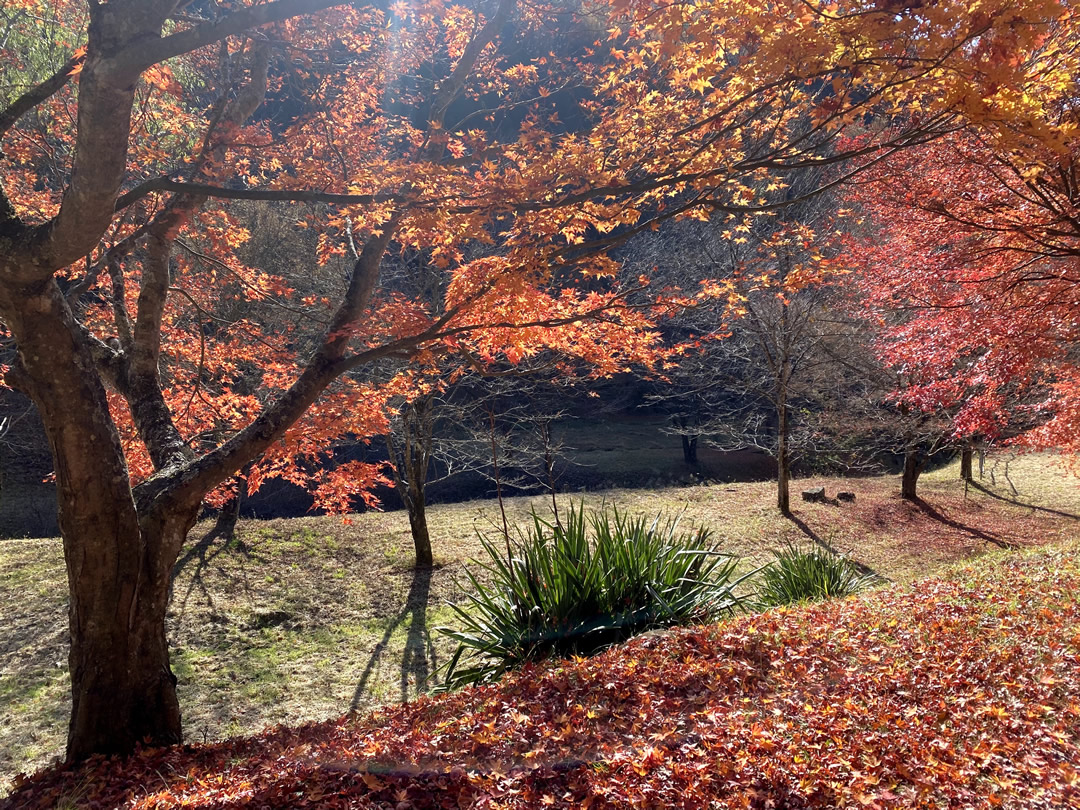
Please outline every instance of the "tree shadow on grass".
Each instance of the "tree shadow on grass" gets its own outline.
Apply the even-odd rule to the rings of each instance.
[[[1074,520],[1080,520],[1080,515],[1075,514],[1051,508],[1034,505],[1018,500],[1006,497],[975,481],[969,481],[969,486],[988,496],[1007,503],[1040,512]]]
[[[789,512],[788,517],[795,526],[811,541],[823,549],[834,555],[840,556],[843,554],[825,540],[799,517]],[[848,556],[851,563],[862,576],[872,576],[883,582],[889,581],[888,579],[866,564]]]
[[[430,567],[421,567],[414,570],[411,584],[403,609],[389,621],[380,640],[376,645],[356,687],[349,709],[353,711],[359,708],[366,692],[368,684],[389,644],[394,633],[405,621],[409,622],[400,668],[400,681],[401,701],[405,703],[410,697],[410,686],[413,695],[418,694],[426,689],[431,675],[438,669],[434,645],[427,624],[427,609],[430,596],[432,574],[434,569]]]
[[[921,498],[917,498],[910,502],[931,519],[976,538],[1004,549],[1016,549],[1018,546],[993,534],[966,524],[949,517]]]
[[[203,579],[203,574],[213,560],[228,549],[235,539],[235,521],[219,521],[174,564],[171,576],[169,598],[171,603],[173,596],[173,589],[179,575],[195,560],[195,567],[187,588],[180,602],[178,613],[182,616],[193,590],[197,587],[201,592],[211,610],[216,611],[213,599]],[[247,548],[241,541],[236,540],[237,548],[247,554]]]

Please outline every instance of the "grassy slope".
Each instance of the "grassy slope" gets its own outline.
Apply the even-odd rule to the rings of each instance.
[[[362,515],[346,526],[336,517],[241,523],[237,542],[224,548],[219,541],[201,542],[210,526],[196,527],[177,576],[170,622],[188,739],[201,742],[252,732],[274,723],[294,723],[414,697],[449,650],[430,629],[453,618],[445,603],[461,598],[455,579],[464,561],[477,554],[476,530],[493,531],[498,509],[489,501],[433,508],[430,521],[440,567],[416,576],[411,570],[407,523],[402,513]],[[924,507],[900,502],[896,477],[798,482],[856,491],[859,500],[852,506],[797,504],[795,525],[774,514],[772,485],[765,483],[590,494],[586,499],[597,505],[603,497],[635,512],[686,510],[685,520],[710,526],[725,548],[747,556],[750,565],[786,539],[806,539],[807,533],[890,579],[903,582],[932,573],[944,565],[1004,546],[1028,545],[1080,537],[1080,488],[1053,459],[1029,457],[988,465],[983,482],[990,492],[968,491],[956,479],[955,465],[923,477]],[[15,771],[35,769],[61,750],[67,710],[64,574],[58,541],[5,541],[0,544],[0,794]],[[521,520],[531,505],[547,508],[542,498],[509,501],[510,519]]]
[[[857,599],[772,611],[715,625],[644,636],[593,658],[530,667],[494,685],[294,729],[282,728],[220,744],[145,751],[126,761],[99,761],[69,772],[49,772],[22,786],[10,804],[24,810],[55,807],[214,808],[353,808],[534,807],[831,808],[1013,808],[1055,810],[1080,803],[1080,601],[1080,544],[1074,541],[1045,549],[1005,555],[909,585],[877,589]]]

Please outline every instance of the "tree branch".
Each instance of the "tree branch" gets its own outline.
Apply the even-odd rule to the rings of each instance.
[[[72,56],[50,77],[21,95],[0,113],[0,139],[8,132],[22,116],[49,98],[65,86],[71,77],[75,68],[83,63],[85,59],[85,53],[83,52]]]
[[[173,180],[167,177],[159,177],[145,181],[116,199],[114,211],[120,211],[143,197],[155,192],[167,192],[216,198],[264,201],[321,202],[344,205],[367,205],[381,203],[407,203],[409,198],[399,194],[366,194],[362,195],[340,194],[310,190],[260,189],[233,189],[202,183],[193,183]],[[426,206],[438,205],[438,201],[427,201]]]
[[[210,21],[162,38],[135,43],[116,56],[116,64],[122,73],[133,76],[153,65],[170,58],[193,51],[253,28],[346,4],[341,0],[277,0],[258,5],[250,6],[229,14],[215,21]]]

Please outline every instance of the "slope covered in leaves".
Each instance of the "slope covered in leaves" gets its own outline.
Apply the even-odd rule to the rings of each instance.
[[[527,670],[496,685],[433,698],[356,717],[212,745],[144,751],[127,761],[93,761],[80,770],[48,772],[22,785],[3,807],[33,808],[59,806],[164,808],[347,807],[845,807],[1063,807],[1080,805],[1080,607],[1080,571],[1074,543],[1060,549],[983,560],[948,577],[876,591],[857,599],[746,617],[716,626],[645,637],[594,658]]]

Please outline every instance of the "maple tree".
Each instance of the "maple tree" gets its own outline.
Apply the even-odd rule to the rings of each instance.
[[[884,163],[849,195],[868,220],[862,237],[851,237],[848,261],[858,268],[870,315],[881,325],[880,355],[906,382],[893,396],[910,409],[951,414],[954,434],[964,441],[1016,440],[1035,446],[1076,450],[1080,381],[1076,350],[1080,333],[1075,315],[1080,297],[1080,123],[1077,118],[1078,48],[1073,18],[1051,30],[1023,64],[1023,80],[1009,89],[1012,104],[1024,110],[1022,117],[969,121],[962,131]]]
[[[6,379],[37,404],[54,459],[70,599],[72,708],[68,758],[182,739],[164,624],[170,569],[204,499],[225,499],[230,478],[246,467],[248,487],[274,475],[308,485],[326,507],[342,509],[381,478],[375,464],[322,464],[336,440],[382,433],[387,400],[424,383],[425,370],[442,355],[465,351],[482,362],[513,362],[540,350],[567,351],[605,373],[650,356],[655,337],[648,315],[617,282],[606,248],[664,220],[682,216],[745,215],[786,205],[780,175],[800,167],[850,160],[856,172],[892,152],[949,130],[957,114],[995,118],[1001,89],[1013,86],[1017,52],[1026,52],[1063,12],[1052,0],[987,0],[972,14],[965,2],[814,5],[801,2],[689,5],[615,1],[607,35],[575,58],[514,56],[513,38],[567,22],[560,8],[502,0],[469,7],[431,0],[383,5],[315,0],[249,0],[223,5],[164,0],[4,0],[4,17],[26,42],[42,16],[59,21],[55,60],[9,61],[20,80],[0,113],[0,314],[18,349]],[[240,259],[249,234],[239,225],[237,201],[290,201],[314,205],[295,216],[317,234],[317,260],[339,271],[314,293]],[[384,258],[393,251],[421,251],[447,278],[437,310],[379,285]],[[377,386],[355,371],[388,356],[411,361],[392,381]],[[833,149],[837,137],[856,123],[868,136],[851,149]],[[917,107],[923,114],[896,130],[896,115]],[[559,100],[574,108],[574,126],[561,122]],[[470,259],[467,245],[490,248]]]

